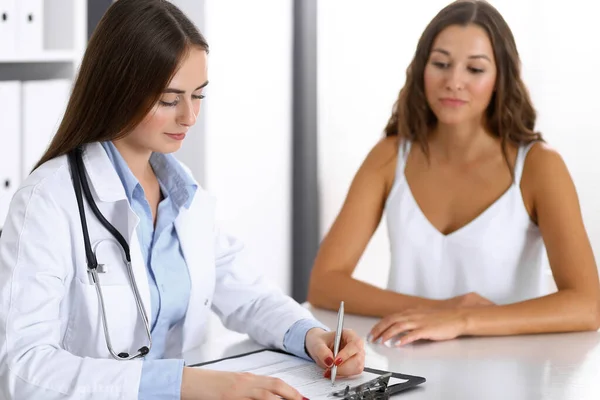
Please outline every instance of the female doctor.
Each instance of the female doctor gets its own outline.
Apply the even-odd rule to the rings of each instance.
[[[45,154],[13,198],[0,244],[0,393],[6,398],[25,399],[134,399],[138,398],[183,399],[251,398],[256,399],[302,399],[302,395],[281,380],[253,375],[194,369],[183,366],[186,353],[202,344],[211,307],[229,329],[246,332],[261,345],[283,349],[302,357],[314,359],[328,377],[335,362],[338,375],[360,374],[364,365],[363,341],[351,330],[343,331],[342,348],[334,361],[332,350],[333,336],[302,307],[262,281],[237,260],[240,244],[214,227],[214,202],[170,153],[179,149],[188,130],[196,121],[207,80],[207,42],[178,8],[163,0],[118,0],[108,9],[90,41],[61,126]]]

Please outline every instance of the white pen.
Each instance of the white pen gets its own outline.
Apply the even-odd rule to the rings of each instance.
[[[344,303],[342,300],[340,306],[338,313],[338,318],[334,344],[334,363],[331,369],[331,380],[332,386],[335,382],[337,367],[335,361],[337,357],[339,349],[341,339],[342,335],[344,314]]]

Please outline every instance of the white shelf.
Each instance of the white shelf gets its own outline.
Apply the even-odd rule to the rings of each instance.
[[[43,63],[66,62],[75,62],[75,53],[71,51],[55,50],[51,51],[47,51],[33,54],[0,55],[0,63]]]
[[[0,30],[0,103],[9,107],[0,111],[0,231],[3,226],[9,199],[31,169],[28,160],[37,159],[42,155],[45,145],[50,141],[63,114],[71,87],[87,45],[87,0],[0,0],[0,20],[4,12],[15,16],[8,21],[15,21],[11,26],[3,25]],[[19,83],[18,98],[6,92],[13,82]],[[12,192],[5,191],[5,181],[10,178]],[[39,24],[23,25],[24,17],[29,21],[39,21]],[[19,123],[17,127],[7,126],[7,121],[11,121]],[[11,177],[11,167],[19,170],[15,177]],[[10,106],[19,107],[18,113],[11,112]],[[45,104],[42,110],[39,106],[40,101]],[[25,6],[17,8],[12,6],[17,4]]]

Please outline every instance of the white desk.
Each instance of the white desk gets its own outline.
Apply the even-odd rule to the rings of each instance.
[[[382,345],[366,344],[366,366],[424,377],[428,380],[416,389],[391,397],[398,399],[421,399],[534,400],[539,399],[600,400],[600,333],[596,332],[485,338],[462,338],[445,342],[416,343],[399,348],[388,348]],[[260,348],[257,344],[247,339],[245,335],[221,331],[210,343],[209,349],[198,354],[198,361],[224,357]],[[344,327],[355,329],[363,338],[378,319],[346,315]],[[335,329],[337,313],[309,307],[315,316],[330,328]],[[216,326],[213,331],[223,329]]]

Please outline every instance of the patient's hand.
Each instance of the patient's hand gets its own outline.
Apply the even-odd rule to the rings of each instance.
[[[373,326],[368,336],[369,341],[375,343],[382,343],[390,347],[403,345],[422,339],[437,341],[453,339],[464,334],[467,327],[467,318],[468,310],[463,308],[456,308],[452,309],[430,309],[424,310],[416,309],[386,316]]]

